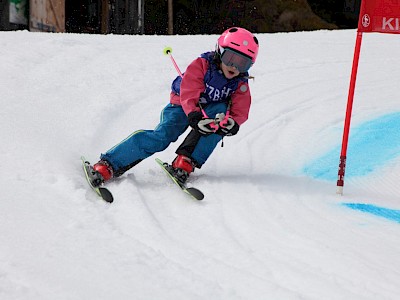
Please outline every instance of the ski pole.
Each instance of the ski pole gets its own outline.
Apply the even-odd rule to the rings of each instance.
[[[180,76],[181,77],[183,77],[183,75],[180,70],[177,64],[172,55],[172,48],[170,47],[166,47],[166,49],[165,47],[163,51],[164,53],[164,54],[169,56],[175,68]]]
[[[172,55],[172,48],[168,46],[169,47],[165,47],[163,51],[164,54],[169,56],[176,70],[180,76],[181,77],[183,77],[183,75],[180,69]],[[230,117],[230,113],[231,99],[229,102],[228,108],[223,120],[216,122],[215,121],[218,118],[214,119],[214,123],[214,124],[210,126],[216,131],[218,129],[219,125],[219,123],[225,124],[227,123],[227,119]],[[209,118],[205,111],[201,106],[200,103],[199,103],[201,111],[202,111],[204,118],[210,119]]]
[[[170,47],[165,47],[163,51],[164,54],[169,56],[176,70],[182,79],[183,75],[181,71],[180,70],[180,69],[172,55],[172,48]],[[208,117],[205,112],[202,108],[201,105],[200,108],[203,114],[204,118],[208,118]],[[200,105],[200,103],[198,104]]]
[[[224,119],[219,122],[219,126],[222,126],[220,127],[225,128],[228,123],[228,119],[230,118],[230,111],[232,103],[232,99],[230,98],[228,102],[227,110]]]

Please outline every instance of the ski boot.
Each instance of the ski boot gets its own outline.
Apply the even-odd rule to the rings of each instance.
[[[170,173],[183,185],[185,184],[188,178],[190,173],[194,172],[194,165],[191,159],[190,158],[183,155],[178,155],[173,161],[171,166],[169,166],[171,169]]]
[[[98,187],[102,185],[105,181],[107,181],[113,177],[113,170],[111,166],[107,161],[101,160],[93,166],[93,169],[91,173],[91,182],[94,187]]]

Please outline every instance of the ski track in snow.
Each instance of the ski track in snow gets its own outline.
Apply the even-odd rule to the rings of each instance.
[[[400,278],[398,254],[400,250],[398,213],[400,209],[398,183],[400,168],[398,122],[400,108],[398,83],[400,74],[397,54],[400,41],[391,35],[371,34],[364,37],[357,81],[344,196],[335,195],[335,186],[355,36],[355,30],[258,34],[261,46],[258,62],[251,70],[256,79],[250,82],[253,100],[250,117],[237,136],[224,139],[224,148],[218,147],[206,165],[191,176],[191,184],[205,192],[205,201],[191,200],[173,184],[154,161],[155,156],[170,162],[183,136],[166,150],[146,160],[108,185],[115,198],[114,204],[104,203],[88,189],[80,165],[80,154],[93,162],[104,152],[138,129],[154,129],[159,120],[159,113],[168,102],[170,85],[176,73],[168,58],[161,53],[165,46],[173,46],[175,58],[181,70],[203,51],[212,50],[218,36],[107,36],[18,32],[0,32],[1,90],[0,132],[2,163],[1,179],[3,191],[0,204],[0,299],[8,299],[239,299],[398,299]]]

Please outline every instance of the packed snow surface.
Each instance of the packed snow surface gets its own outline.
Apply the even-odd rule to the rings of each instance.
[[[202,53],[214,49],[217,35],[185,36],[134,36],[0,32],[0,102],[0,183],[0,299],[60,300],[83,299],[166,299],[170,300],[303,299],[398,299],[400,292],[400,129],[400,41],[395,35],[364,34],[355,93],[343,197],[336,194],[336,183],[356,30],[258,34],[260,49],[258,60],[250,72],[256,79],[250,82],[253,99],[249,120],[242,126],[237,136],[224,138],[224,147],[218,147],[205,165],[191,176],[190,184],[202,190],[206,196],[203,201],[194,201],[174,186],[155,162],[154,157],[170,162],[175,156],[174,152],[184,136],[165,151],[147,159],[108,185],[116,200],[111,205],[98,198],[88,187],[84,179],[80,159],[81,154],[94,163],[103,153],[138,129],[152,129],[158,124],[160,112],[169,100],[170,85],[177,73],[163,49],[169,45],[181,70]]]

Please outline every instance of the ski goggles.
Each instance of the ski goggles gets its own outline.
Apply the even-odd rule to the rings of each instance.
[[[247,72],[252,65],[253,63],[251,58],[250,57],[243,54],[234,50],[233,49],[220,47],[221,59],[222,62],[226,65],[235,67],[241,73]]]

